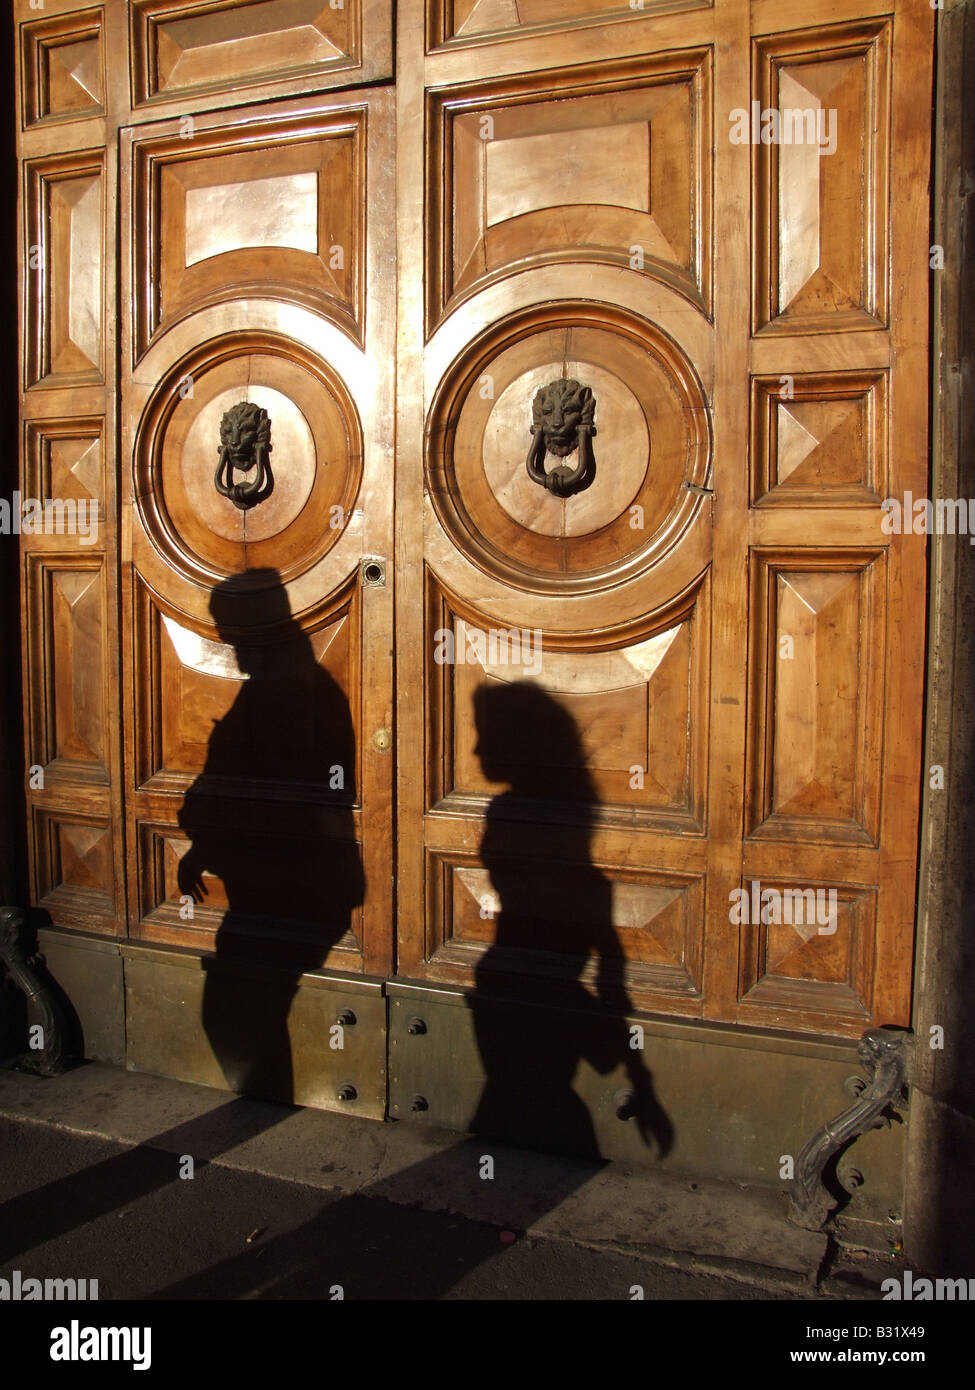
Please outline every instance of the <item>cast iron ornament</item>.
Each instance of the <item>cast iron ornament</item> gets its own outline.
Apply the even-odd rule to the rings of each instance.
[[[271,422],[265,409],[246,401],[235,405],[225,413],[221,421],[219,459],[214,481],[218,492],[228,498],[239,510],[247,510],[270,496],[274,486],[269,459],[271,449],[270,434]],[[234,482],[234,470],[248,474],[256,467],[254,477]]]
[[[533,436],[527,459],[527,470],[531,479],[559,498],[565,498],[588,488],[595,479],[595,464],[591,441],[596,432],[594,417],[596,403],[591,389],[574,379],[558,379],[539,389],[533,399],[531,432]],[[578,462],[574,467],[567,463],[561,463],[549,472],[545,472],[544,463],[547,452],[563,460],[578,448]]]
[[[36,1047],[32,1037],[29,1048],[17,1059],[17,1066],[21,1070],[47,1077],[59,1075],[68,1069],[70,1048],[68,1023],[54,983],[47,971],[43,955],[37,950],[36,930],[28,924],[26,913],[19,906],[0,906],[0,961],[10,982],[22,992],[27,1002],[28,1022],[31,1027],[40,1026],[40,1047]]]
[[[889,1108],[904,1102],[904,1088],[909,1083],[913,1051],[913,1035],[901,1028],[885,1026],[864,1031],[858,1046],[858,1057],[867,1072],[867,1078],[849,1078],[857,1101],[817,1131],[803,1148],[796,1162],[794,1176],[788,1184],[790,1203],[788,1218],[793,1224],[812,1231],[820,1231],[835,1212],[837,1201],[823,1182],[823,1174],[830,1159],[868,1129],[890,1125]]]

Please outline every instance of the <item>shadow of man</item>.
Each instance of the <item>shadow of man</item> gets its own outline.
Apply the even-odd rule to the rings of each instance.
[[[496,938],[477,963],[471,1007],[486,1080],[472,1129],[534,1147],[596,1157],[600,1148],[589,1110],[571,1083],[582,1060],[603,1076],[623,1066],[628,1085],[619,1088],[613,1105],[620,1120],[633,1118],[644,1142],[665,1156],[673,1145],[673,1127],[657,1098],[641,1052],[633,1048],[626,1016],[634,1011],[626,986],[625,955],[613,924],[613,885],[592,861],[592,836],[598,802],[578,727],[563,705],[530,681],[481,685],[475,693],[476,753],[487,781],[509,785],[490,802],[480,853],[496,896]],[[511,1013],[498,1008],[498,996],[532,1007],[520,1030],[523,1047],[512,1048]],[[551,831],[543,841],[539,830],[554,819],[560,822],[553,852]],[[540,1014],[537,1005],[557,1005],[559,1013]]]
[[[178,822],[191,843],[177,869],[180,893],[202,904],[208,896],[207,875],[218,907],[222,885],[226,906],[215,937],[216,956],[207,960],[202,1013],[205,1031],[230,1090],[287,1103],[297,1099],[287,1020],[302,972],[320,967],[343,939],[352,944],[353,917],[365,894],[362,864],[352,818],[356,794],[354,730],[347,696],[320,663],[308,636],[291,617],[286,592],[276,571],[268,569],[233,577],[213,588],[209,607],[222,642],[232,649],[242,683],[230,709],[214,724],[203,769],[185,796]]]
[[[356,799],[354,731],[347,697],[317,658],[310,639],[292,618],[286,593],[276,569],[248,571],[215,587],[209,607],[221,639],[234,652],[205,650],[209,673],[243,681],[230,709],[214,724],[204,767],[186,794],[178,822],[191,841],[177,872],[180,893],[211,905],[195,919],[217,918],[216,954],[205,961],[203,1025],[228,1087],[244,1095],[292,1103],[296,1083],[287,1021],[302,973],[319,967],[351,930],[366,887],[351,812]],[[175,1181],[173,1153],[191,1154],[200,1166],[285,1120],[290,1112],[278,1106],[254,1106],[237,1096],[219,1108],[146,1139],[143,1145],[11,1199],[0,1208],[0,1265],[47,1240],[92,1221]]]

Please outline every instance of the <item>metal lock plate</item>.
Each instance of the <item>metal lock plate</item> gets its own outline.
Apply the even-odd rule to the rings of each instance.
[[[379,556],[367,556],[362,559],[360,570],[361,580],[363,587],[384,587],[386,582],[386,562],[384,558]]]

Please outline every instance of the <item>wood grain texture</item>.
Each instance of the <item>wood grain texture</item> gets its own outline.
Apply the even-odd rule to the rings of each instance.
[[[46,778],[28,793],[34,899],[59,925],[211,950],[229,913],[258,957],[472,987],[530,977],[565,1004],[613,985],[621,1007],[837,1037],[908,1018],[917,849],[925,580],[925,537],[881,531],[882,499],[927,489],[927,189],[932,12],[907,0],[645,1],[642,10],[596,0],[402,0],[394,72],[388,0],[108,0],[97,6],[50,0],[43,14],[18,0],[22,493],[96,505],[97,540],[58,532],[22,535],[26,757]],[[535,392],[572,378],[594,393],[593,481],[561,498],[527,474]],[[244,512],[213,487],[224,413],[247,399],[268,411],[275,492]],[[789,923],[733,923],[731,894],[749,884],[837,891],[838,931],[805,936]],[[732,142],[728,114],[752,104],[833,128],[837,147]],[[192,921],[179,915],[189,855],[206,843],[205,899]],[[497,643],[516,630],[541,643],[517,663]],[[443,633],[472,660],[437,661]],[[365,558],[385,568],[385,582],[362,584]]]

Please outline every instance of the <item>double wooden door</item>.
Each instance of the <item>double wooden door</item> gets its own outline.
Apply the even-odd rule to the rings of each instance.
[[[97,534],[39,529],[22,536],[25,698],[33,901],[58,927],[314,970],[601,1001],[615,1009],[839,1035],[909,1018],[920,783],[925,557],[923,537],[885,533],[881,501],[926,490],[928,106],[933,14],[916,3],[644,0],[639,4],[402,0],[395,60],[386,0],[16,1],[22,182],[22,495],[94,506]],[[828,921],[745,906],[812,901],[818,889],[833,905]]]

